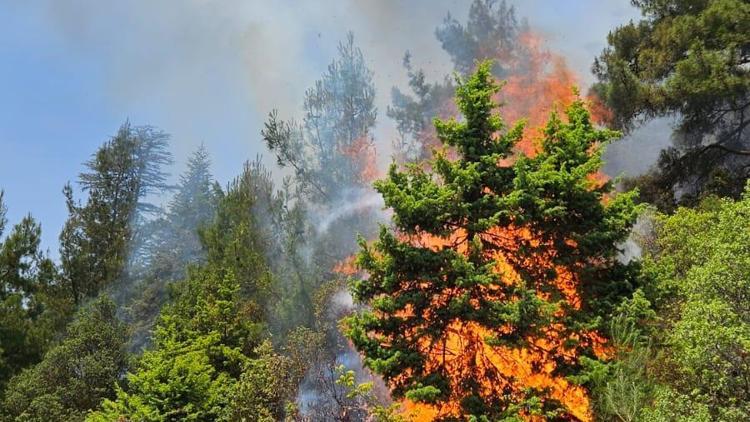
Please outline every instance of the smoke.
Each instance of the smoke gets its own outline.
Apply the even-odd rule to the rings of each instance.
[[[619,261],[626,264],[634,260],[638,260],[642,257],[644,249],[649,250],[655,234],[654,222],[655,218],[652,212],[648,211],[640,215],[631,229],[629,236],[620,248],[618,256]]]
[[[265,151],[259,132],[268,112],[277,108],[282,116],[299,115],[305,92],[323,72],[336,53],[336,46],[349,29],[354,31],[356,44],[362,49],[369,68],[373,70],[379,118],[375,133],[380,167],[390,160],[389,150],[396,133],[393,121],[385,116],[393,85],[406,90],[408,77],[402,66],[403,53],[410,50],[414,69],[425,69],[427,81],[441,81],[454,67],[435,37],[435,30],[448,12],[460,22],[465,22],[470,0],[365,0],[361,1],[331,0],[325,3],[285,0],[270,2],[238,0],[213,1],[201,0],[137,0],[115,3],[91,0],[45,1],[15,7],[41,16],[59,38],[68,55],[90,64],[98,77],[83,89],[104,93],[110,105],[109,114],[160,127],[173,135],[176,161],[180,162],[203,141],[215,159],[215,178],[226,181],[238,174],[246,158]],[[586,0],[574,3],[551,0],[511,1],[549,50],[564,57],[581,80],[583,93],[591,80],[589,69],[594,57],[605,47],[607,31],[638,15],[628,0]],[[318,237],[328,237],[348,254],[352,252],[355,225],[366,219],[369,226],[388,219],[381,196],[370,189],[343,189],[321,210],[312,210],[311,219]],[[646,171],[669,140],[671,129],[664,120],[653,122],[608,148],[606,173],[636,175]],[[319,377],[331,368],[327,362],[316,365],[300,389],[298,401],[304,409],[324,400]],[[359,380],[372,379],[363,368],[358,355],[347,345],[337,350],[334,361],[356,371]],[[347,291],[339,291],[330,298],[332,318],[352,311],[354,304]],[[636,242],[624,244],[623,261],[641,255]]]
[[[87,157],[91,147],[113,131],[112,122],[121,122],[128,118],[136,124],[152,124],[172,135],[175,160],[183,163],[191,151],[204,142],[215,161],[215,178],[223,184],[239,173],[246,158],[261,154],[269,158],[259,134],[268,112],[277,108],[282,116],[299,116],[305,92],[335,56],[337,43],[352,29],[374,75],[379,120],[374,134],[378,149],[378,163],[382,168],[391,161],[391,145],[397,134],[393,121],[385,116],[393,85],[408,91],[406,71],[401,67],[404,51],[411,51],[414,68],[425,69],[427,80],[438,81],[452,72],[452,63],[435,38],[435,29],[448,13],[465,23],[471,0],[365,0],[359,1],[329,0],[322,7],[320,2],[239,0],[185,0],[177,3],[165,0],[136,0],[114,3],[91,0],[42,0],[33,2],[10,2],[1,7],[31,26],[20,36],[30,40],[20,45],[32,49],[49,48],[55,51],[33,51],[34,55],[54,57],[54,62],[73,61],[86,72],[78,77],[63,75],[59,86],[70,86],[69,91],[95,95],[105,106],[85,111],[87,124],[59,127],[84,150],[72,156]],[[511,0],[519,17],[525,17],[551,50],[562,55],[582,80],[582,93],[591,79],[589,69],[594,57],[605,47],[608,30],[639,16],[628,0],[585,0],[571,3],[551,0]],[[64,206],[50,210],[46,204],[25,197],[11,185],[4,187],[9,197],[21,197],[8,216],[16,219],[29,210],[45,221],[44,244],[54,246],[64,218]],[[612,146],[607,160],[640,162],[640,155]],[[60,180],[41,177],[29,191],[59,192]],[[30,42],[35,37],[48,37],[54,41],[47,44]],[[32,161],[17,165],[18,169],[35,167]],[[23,155],[17,158],[22,161],[37,158]],[[76,170],[64,177],[73,180]],[[265,163],[273,169],[273,159]],[[13,36],[7,42],[19,42]]]
[[[604,172],[611,177],[616,177],[620,176],[633,177],[646,173],[656,162],[661,151],[671,145],[674,120],[672,118],[658,118],[645,123],[623,138],[607,146],[603,159],[605,160]]]
[[[312,358],[312,363],[301,384],[297,393],[296,402],[304,421],[334,420],[365,420],[368,415],[367,409],[372,404],[364,397],[353,397],[348,394],[351,392],[337,382],[343,371],[353,371],[358,384],[368,382],[373,384],[373,398],[380,403],[390,403],[389,391],[382,379],[373,375],[370,371],[364,368],[361,357],[348,342],[344,342],[339,334],[326,350],[321,351],[321,355]],[[331,297],[328,302],[327,316],[330,321],[337,321],[357,309],[348,290],[340,290]]]
[[[341,218],[364,212],[381,210],[384,206],[383,200],[381,195],[371,190],[359,189],[352,189],[344,192],[340,197],[331,204],[327,213],[323,215],[317,225],[317,229],[318,233],[322,233],[327,232],[332,224]],[[377,221],[385,221],[386,217],[385,212],[382,212]]]
[[[380,116],[390,102],[389,93],[392,86],[405,87],[407,82],[400,60],[406,50],[413,51],[414,67],[426,69],[428,80],[438,80],[453,69],[450,60],[434,37],[434,31],[448,12],[460,21],[465,21],[469,0],[361,1],[331,0],[323,7],[318,3],[287,0],[272,2],[233,0],[222,1],[186,0],[179,3],[163,0],[137,0],[112,4],[91,0],[47,1],[14,6],[20,11],[41,16],[62,43],[66,53],[92,64],[101,79],[86,89],[104,92],[112,107],[110,113],[138,122],[154,124],[173,134],[176,144],[176,158],[179,162],[202,141],[206,142],[218,165],[219,178],[226,180],[236,173],[242,163],[236,158],[255,155],[263,150],[258,134],[267,111],[278,108],[283,115],[291,115],[298,111],[305,91],[335,55],[337,42],[345,37],[346,31],[353,30],[370,66],[374,70]],[[512,2],[518,9],[518,16],[528,17],[533,28],[541,32],[552,49],[567,57],[578,74],[586,77],[593,58],[604,46],[607,31],[635,16],[635,10],[624,0],[565,2],[536,0],[527,2]],[[381,159],[395,133],[391,122],[381,117],[376,136],[381,146]],[[587,31],[579,30],[584,21]]]
[[[246,157],[263,151],[258,134],[266,114],[273,109],[279,109],[283,116],[298,112],[305,91],[322,72],[336,52],[336,44],[350,30],[354,30],[372,68],[376,68],[376,82],[380,92],[387,93],[397,78],[404,82],[400,66],[401,55],[406,48],[428,52],[431,68],[441,61],[439,47],[432,38],[432,30],[445,12],[446,7],[428,7],[425,1],[405,5],[392,1],[385,3],[370,1],[363,2],[333,1],[322,7],[318,3],[290,1],[269,2],[234,0],[222,1],[188,0],[178,3],[162,0],[137,0],[125,3],[107,4],[93,0],[73,0],[61,2],[48,0],[18,7],[20,11],[40,16],[62,42],[67,54],[92,63],[102,78],[92,89],[104,92],[112,107],[111,113],[160,126],[173,134],[178,143],[176,154],[178,160],[205,140],[218,159],[230,157],[222,151],[240,152],[233,144],[241,144],[246,150],[239,156]],[[383,94],[380,105],[383,110],[389,99]],[[448,61],[443,57],[444,65],[439,72],[448,71]],[[234,172],[225,175],[231,177],[241,163],[233,163]]]

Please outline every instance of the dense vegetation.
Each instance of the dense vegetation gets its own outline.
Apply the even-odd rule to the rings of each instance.
[[[706,194],[714,193],[737,198],[741,194],[750,171],[750,132],[747,114],[750,110],[750,53],[750,3],[740,0],[663,1],[659,0],[640,0],[632,2],[643,11],[644,20],[615,29],[608,37],[609,46],[595,62],[594,71],[600,82],[594,89],[613,111],[613,125],[629,130],[652,118],[670,116],[678,121],[673,133],[674,145],[662,153],[658,166],[638,182],[644,187],[644,197],[664,209],[672,210],[676,204],[695,204]]]
[[[457,82],[457,102],[464,120],[435,120],[438,137],[446,146],[454,148],[459,158],[451,160],[440,152],[428,165],[437,177],[413,165],[403,172],[392,166],[387,179],[374,184],[394,213],[395,232],[382,229],[378,241],[370,248],[363,239],[359,264],[371,276],[352,285],[355,298],[368,302],[372,307],[349,319],[349,336],[365,357],[365,364],[387,379],[395,396],[438,405],[440,415],[471,415],[492,420],[517,414],[574,417],[575,411],[563,396],[573,392],[556,390],[550,385],[527,384],[519,371],[507,368],[494,358],[529,349],[526,359],[537,365],[555,365],[554,371],[531,370],[550,377],[579,372],[582,359],[598,359],[594,352],[598,339],[590,335],[634,287],[634,272],[616,260],[617,243],[624,240],[637,213],[630,194],[619,194],[603,202],[603,196],[611,191],[611,184],[590,179],[601,165],[599,148],[617,133],[594,128],[581,100],[568,108],[564,119],[552,114],[537,156],[517,156],[512,164],[505,164],[522,134],[522,124],[508,128],[494,110],[493,95],[500,89],[490,76],[490,63],[484,62],[468,80]],[[438,403],[459,403],[453,408]]]
[[[474,0],[464,24],[449,15],[434,34],[454,64],[455,77],[432,82],[404,56],[411,93],[394,89],[387,112],[398,132],[392,165],[384,179],[377,181],[374,131],[378,119],[372,70],[351,33],[339,46],[337,56],[304,96],[302,119],[283,119],[272,110],[260,137],[288,176],[279,180],[259,160],[247,162],[241,174],[224,186],[212,177],[208,144],[194,152],[174,185],[170,183],[169,135],[153,127],[125,123],[91,155],[77,181],[62,188],[69,215],[59,236],[59,259],[52,259],[41,247],[41,225],[30,215],[10,225],[0,190],[0,421],[340,421],[473,420],[737,421],[750,420],[750,197],[747,111],[749,86],[750,5],[740,0],[637,0],[644,19],[614,29],[593,70],[598,79],[589,98],[578,98],[563,67],[550,70],[533,42],[533,31],[504,1]],[[675,120],[673,143],[649,173],[618,183],[599,174],[605,145],[655,117]],[[381,196],[391,215],[378,212]]]

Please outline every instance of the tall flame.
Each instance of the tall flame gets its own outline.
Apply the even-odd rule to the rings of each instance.
[[[532,275],[536,279],[535,292],[540,298],[551,301],[560,300],[565,304],[554,311],[552,323],[525,338],[524,346],[501,345],[491,339],[510,332],[511,326],[495,332],[477,323],[457,320],[450,322],[438,341],[429,340],[415,332],[406,334],[418,340],[418,348],[427,358],[425,369],[442,371],[452,379],[476,379],[482,398],[501,397],[506,400],[522,402],[528,390],[543,391],[545,399],[558,401],[565,410],[567,420],[592,421],[590,399],[585,388],[570,382],[558,372],[561,364],[574,364],[585,350],[591,351],[601,359],[607,359],[611,351],[604,338],[594,331],[575,332],[561,323],[567,313],[582,309],[579,281],[576,267],[565,267],[554,263],[557,249],[540,234],[523,227],[493,228],[479,235],[481,243],[492,245],[488,258],[495,262],[494,270],[504,282],[510,284],[523,282],[519,272]],[[503,119],[512,122],[525,118],[527,122],[522,140],[516,146],[516,153],[531,156],[537,153],[544,126],[551,112],[571,105],[579,96],[573,89],[579,81],[562,56],[547,51],[538,35],[526,31],[519,39],[521,53],[516,58],[498,57],[510,71],[503,88],[494,99],[502,105]],[[405,399],[401,402],[404,416],[415,422],[431,421],[441,417],[461,417],[462,385],[452,385],[453,390],[449,398],[438,405],[418,403]],[[467,255],[469,240],[465,232],[458,229],[446,237],[438,237],[424,233],[401,237],[413,244],[434,249],[450,248]],[[362,180],[369,181],[377,176],[373,149],[367,139],[363,137],[343,152],[359,164]],[[595,98],[588,98],[593,122],[604,123],[610,118],[608,110]],[[480,287],[480,294],[495,300],[518,301],[516,297],[503,297],[499,288]],[[431,298],[431,309],[444,308],[453,292],[448,289]],[[420,134],[422,144],[434,147],[439,145],[434,129],[430,127]],[[334,271],[347,276],[355,275],[354,261],[350,258],[337,265]],[[452,99],[446,99],[439,111],[441,119],[458,113]],[[590,177],[594,189],[607,181],[606,175],[599,173]],[[530,421],[544,420],[529,409],[521,409],[521,416]],[[531,258],[519,252],[521,248],[535,251]],[[497,165],[512,165],[512,159]],[[431,316],[428,311],[424,318],[429,321]],[[571,240],[567,246],[576,247]]]
[[[519,34],[517,51],[513,53],[505,51],[497,52],[497,57],[488,57],[503,65],[508,71],[503,88],[494,98],[497,103],[502,104],[502,114],[505,121],[513,122],[526,118],[526,125],[523,138],[516,146],[518,152],[531,156],[535,155],[538,147],[536,143],[551,112],[563,110],[570,105],[578,98],[578,94],[574,88],[580,84],[578,76],[568,65],[565,57],[545,49],[542,37],[530,30]],[[602,124],[609,122],[612,117],[611,112],[599,98],[592,94],[587,98],[592,119],[595,123]],[[429,125],[417,135],[427,151],[441,146],[433,126]],[[458,111],[451,96],[441,102],[435,117],[446,119],[457,115]]]
[[[538,335],[526,338],[526,347],[499,346],[488,340],[499,334],[473,322],[452,321],[439,342],[423,340],[419,345],[420,351],[428,356],[427,365],[434,369],[439,368],[458,380],[469,374],[480,374],[481,394],[485,397],[507,397],[521,402],[527,389],[547,392],[546,397],[558,401],[567,411],[569,419],[584,421],[592,420],[590,401],[586,389],[570,382],[556,372],[560,362],[574,363],[585,348],[590,348],[598,358],[606,359],[611,353],[605,339],[595,332],[573,332],[559,323],[553,323]],[[544,126],[551,112],[571,105],[579,96],[573,87],[577,85],[578,79],[563,57],[545,50],[541,37],[531,32],[526,32],[519,38],[521,55],[507,66],[511,69],[504,86],[494,99],[503,105],[502,112],[504,120],[512,122],[525,118],[527,122],[523,137],[516,147],[518,153],[533,157],[537,153]],[[481,235],[481,241],[493,244],[495,270],[508,283],[520,283],[519,270],[535,274],[542,280],[549,274],[555,274],[554,280],[545,282],[555,287],[554,293],[544,288],[542,281],[536,287],[539,298],[548,299],[554,294],[562,298],[573,311],[581,308],[580,284],[575,271],[553,264],[554,245],[545,245],[540,236],[522,228],[497,228]],[[402,400],[404,415],[417,422],[434,420],[439,417],[461,416],[460,390],[439,406]],[[465,234],[458,230],[444,239],[424,234],[407,239],[414,244],[438,249],[450,247],[466,253],[468,241]],[[595,98],[588,98],[593,122],[602,123],[609,119],[608,110]],[[531,259],[520,261],[518,249],[532,244],[538,253]],[[444,305],[452,292],[447,291],[433,299],[433,310]],[[425,131],[422,142],[434,146],[438,144],[433,130]],[[593,188],[607,181],[605,174],[598,173],[591,177]],[[492,298],[512,301],[518,298],[497,298],[498,292],[486,287],[482,293]],[[521,414],[527,421],[543,420],[539,416],[521,410]],[[445,113],[456,115],[452,100],[442,108]],[[555,319],[560,320],[567,311],[563,307],[555,311]],[[511,165],[507,162],[498,165]]]
[[[428,358],[425,369],[436,369],[447,372],[453,380],[479,375],[482,397],[510,397],[519,401],[523,399],[524,390],[531,388],[540,391],[547,391],[546,396],[561,403],[575,420],[586,421],[592,420],[588,395],[584,388],[573,384],[555,372],[559,362],[574,363],[584,348],[591,347],[599,358],[606,358],[609,353],[605,340],[595,332],[571,332],[558,322],[542,329],[541,335],[526,338],[526,347],[495,346],[490,339],[498,334],[474,322],[465,322],[456,320],[449,325],[440,341],[421,340],[419,348]],[[517,269],[541,274],[553,269],[556,276],[551,284],[572,309],[578,310],[582,307],[577,276],[569,269],[552,263],[554,251],[553,245],[546,245],[527,229],[495,229],[480,235],[481,242],[495,244],[491,257],[495,262],[495,271],[503,276],[503,281],[510,284],[522,282]],[[440,405],[431,405],[403,400],[404,415],[417,422],[434,420],[438,417],[461,416],[461,408],[458,399],[463,395],[460,386],[454,385],[454,391],[448,401]],[[425,234],[403,238],[413,244],[434,249],[453,248],[461,253],[467,253],[468,239],[461,229],[444,238]],[[518,248],[530,244],[542,252],[527,260],[519,260]],[[441,296],[432,297],[433,310],[444,307],[452,292],[445,290]],[[483,288],[482,294],[488,297],[513,301],[518,298],[501,298],[497,290]],[[549,300],[553,293],[542,289],[544,283],[539,283],[537,295]],[[528,420],[542,420],[536,415],[520,413]],[[557,320],[564,316],[565,310],[559,309],[554,313]],[[431,315],[424,315],[428,321]]]
[[[517,145],[517,150],[532,157],[537,149],[535,142],[540,136],[543,128],[551,112],[564,109],[573,103],[579,96],[574,87],[579,85],[579,79],[573,70],[569,68],[564,57],[547,50],[540,36],[531,31],[526,31],[519,36],[521,57],[510,64],[512,70],[496,100],[504,105],[502,110],[504,119],[511,122],[526,118],[527,122],[523,140]],[[611,117],[611,113],[598,98],[591,96],[588,98],[593,121],[600,124],[608,121]]]

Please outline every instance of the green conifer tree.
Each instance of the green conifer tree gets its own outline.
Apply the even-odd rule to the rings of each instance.
[[[127,339],[125,325],[116,318],[116,305],[108,298],[102,298],[81,309],[74,321],[67,328],[67,337],[60,343],[49,350],[39,364],[20,373],[10,381],[2,404],[4,420],[21,421],[43,421],[58,422],[81,421],[89,411],[95,409],[103,398],[113,398],[116,386],[122,374],[127,370],[129,358],[125,347]]]
[[[633,181],[642,188],[643,198],[667,211],[674,210],[678,204],[695,205],[708,193],[740,198],[750,172],[750,68],[750,3],[744,0],[633,0],[632,4],[641,10],[641,21],[630,22],[611,31],[607,38],[608,45],[594,63],[593,70],[600,82],[592,88],[613,112],[611,124],[619,129],[630,130],[653,118],[666,117],[675,119],[671,146],[663,151],[655,167],[647,174]]]
[[[495,110],[492,97],[500,88],[491,75],[491,64],[485,61],[469,79],[457,81],[456,101],[464,119],[435,120],[438,137],[456,158],[440,152],[427,168],[412,164],[404,171],[393,165],[387,178],[374,184],[393,213],[394,230],[382,227],[378,241],[371,246],[362,241],[358,264],[370,277],[352,283],[352,293],[358,301],[370,305],[347,320],[349,338],[364,356],[365,365],[383,376],[396,397],[433,405],[441,417],[462,420],[471,415],[493,419],[532,413],[549,417],[579,417],[589,409],[571,409],[553,388],[536,387],[499,369],[497,358],[522,349],[530,350],[539,364],[553,365],[549,376],[562,378],[581,371],[580,357],[595,359],[595,330],[602,329],[601,319],[632,289],[631,267],[617,261],[618,244],[625,239],[636,214],[632,193],[613,195],[611,184],[599,182],[593,177],[601,166],[600,146],[618,134],[613,131],[595,129],[581,100],[567,108],[565,118],[552,114],[535,156],[513,156],[513,146],[522,137],[522,124],[508,129]]]
[[[102,288],[111,284],[120,277],[127,261],[132,241],[135,237],[134,222],[139,212],[148,213],[157,212],[158,208],[143,201],[148,195],[161,192],[168,188],[163,166],[171,162],[171,154],[166,150],[168,135],[151,127],[133,127],[127,122],[120,127],[117,135],[103,145],[86,164],[88,170],[79,176],[80,186],[89,193],[86,203],[82,205],[74,200],[72,186],[66,185],[64,192],[70,216],[60,236],[60,251],[63,274],[74,300],[78,304],[85,298],[95,296]]]
[[[25,217],[3,238],[3,229],[6,224],[2,190],[0,193],[0,393],[7,382],[22,369],[40,361],[56,334],[63,326],[71,309],[71,301],[66,301],[57,277],[57,271],[54,264],[40,248],[41,238],[41,226],[29,215]]]
[[[275,420],[283,419],[285,402],[293,397],[302,374],[290,376],[286,368],[275,364],[288,361],[274,353],[267,342],[269,334],[266,315],[274,280],[265,256],[266,239],[254,212],[259,193],[256,167],[248,165],[242,175],[235,180],[221,197],[214,221],[201,231],[201,239],[207,255],[205,263],[190,267],[186,279],[174,284],[174,301],[163,308],[155,329],[153,347],[145,352],[132,372],[128,374],[125,388],[118,390],[116,398],[104,401],[101,410],[90,415],[91,421],[144,420],[187,420],[202,421],[235,420],[233,415],[254,414]],[[279,378],[274,386],[289,388],[278,391],[257,390],[258,378],[267,374],[272,364]]]

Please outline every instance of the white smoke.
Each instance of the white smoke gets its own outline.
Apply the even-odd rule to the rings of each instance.
[[[655,164],[661,151],[671,145],[671,139],[674,122],[673,118],[658,118],[645,123],[623,138],[608,145],[603,156],[605,163],[603,171],[612,178],[621,176],[634,177],[644,174]]]
[[[329,206],[326,207],[326,213],[322,215],[317,226],[318,233],[324,233],[328,231],[332,224],[338,220],[352,215],[369,211],[379,211],[382,217],[379,221],[385,221],[384,203],[381,195],[373,190],[367,189],[359,189],[355,190],[347,190]]]
[[[283,116],[299,112],[305,92],[336,55],[337,43],[352,29],[374,75],[380,117],[376,135],[382,153],[388,150],[395,132],[384,112],[390,101],[390,88],[395,85],[405,88],[408,79],[401,63],[405,50],[412,51],[414,66],[426,70],[428,80],[440,80],[453,69],[450,60],[433,34],[448,12],[459,21],[465,21],[471,0],[417,0],[406,2],[394,0],[331,0],[322,5],[318,2],[238,0],[183,0],[178,5],[168,0],[136,0],[118,3],[89,0],[21,2],[12,7],[14,14],[35,16],[58,41],[60,52],[93,64],[101,73],[88,89],[99,91],[110,100],[113,114],[165,128],[177,142],[176,160],[180,161],[204,140],[221,168],[224,160],[237,158],[238,144],[246,148],[241,161],[232,164],[230,178],[245,159],[264,150],[258,134],[268,112],[278,108]],[[569,58],[570,65],[588,82],[591,62],[606,44],[607,31],[638,16],[628,0],[586,0],[572,4],[550,0],[509,1],[518,8],[518,16],[528,18],[532,27],[544,35],[551,48]],[[586,31],[580,31],[580,22],[587,22]]]
[[[619,261],[626,264],[632,261],[641,259],[644,248],[648,248],[648,244],[654,235],[654,216],[652,212],[647,210],[639,216],[632,228],[628,237],[624,243],[620,246],[620,250],[618,256]]]

